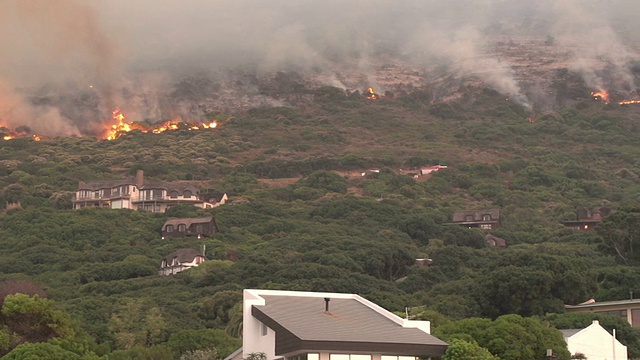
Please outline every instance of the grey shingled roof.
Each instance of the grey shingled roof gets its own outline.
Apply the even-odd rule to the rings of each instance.
[[[415,328],[405,328],[355,299],[332,298],[329,303],[329,313],[325,312],[325,300],[321,297],[303,297],[262,295],[266,302],[265,306],[252,307],[285,328],[294,335],[304,341],[353,342],[428,345],[447,346],[445,342],[433,336]]]
[[[473,221],[483,221],[483,215],[488,213],[491,217],[490,221],[494,222],[500,219],[500,209],[487,209],[485,210],[478,210],[460,211],[453,213],[453,222],[467,222],[466,215],[473,215]]]
[[[564,337],[567,338],[569,338],[582,330],[584,329],[561,329],[560,331],[562,332]]]
[[[213,218],[213,216],[206,216],[208,217],[192,218],[172,218],[167,220],[163,226],[163,230],[164,228],[165,230],[167,225],[172,225],[176,227],[180,224],[185,224],[185,225],[187,229],[193,224],[198,224],[211,222]]]

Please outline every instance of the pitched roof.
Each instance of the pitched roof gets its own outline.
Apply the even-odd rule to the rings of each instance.
[[[176,258],[181,263],[187,263],[191,262],[198,256],[204,256],[200,252],[194,249],[190,248],[182,248],[166,256],[164,259],[168,263],[170,263],[172,259]]]
[[[105,180],[86,182],[80,182],[77,190],[89,190],[96,191],[102,189],[106,189],[113,188],[124,185],[135,185],[135,179],[130,178],[122,180]]]
[[[503,239],[491,234],[487,234],[486,236],[485,234],[485,241],[495,244],[496,247],[505,248],[507,247],[507,244],[505,239]]]
[[[559,330],[561,331],[564,337],[564,338],[568,338],[574,335],[583,330],[584,329],[563,329]]]
[[[286,331],[299,340],[299,344],[327,344],[334,349],[342,344],[341,349],[348,350],[345,344],[358,344],[359,349],[366,345],[369,351],[394,351],[398,354],[417,355],[442,355],[448,346],[445,342],[417,328],[402,326],[402,319],[356,295],[351,298],[330,297],[329,311],[325,311],[326,303],[324,297],[261,295],[265,300],[265,305],[261,306],[254,305],[252,309],[253,316],[276,330]]]
[[[492,216],[490,221],[495,221],[499,220],[500,216],[500,209],[487,209],[485,210],[476,210],[458,211],[453,214],[453,222],[467,222],[467,216],[471,215],[473,217],[473,221],[483,221],[483,215],[488,215]]]
[[[209,223],[213,220],[213,216],[209,215],[211,216],[195,218],[171,218],[167,220],[164,224],[162,228],[165,229],[167,225],[172,225],[176,228],[179,224],[183,224],[188,228],[193,224]]]

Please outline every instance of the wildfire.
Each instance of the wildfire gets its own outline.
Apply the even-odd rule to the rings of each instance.
[[[113,112],[113,118],[116,123],[108,130],[104,139],[111,140],[115,140],[124,134],[133,130],[138,130],[143,133],[148,133],[159,134],[167,131],[184,129],[185,130],[191,130],[212,129],[217,127],[217,122],[213,121],[208,123],[188,122],[180,119],[176,120],[171,120],[164,122],[159,125],[151,125],[147,126],[139,124],[126,123],[125,117],[119,109],[115,109]]]
[[[640,100],[624,100],[617,103],[620,105],[627,105],[640,104]]]
[[[375,99],[379,99],[380,97],[377,93],[376,95],[374,88],[370,88],[372,87],[368,88],[364,95],[369,99],[373,100]]]
[[[603,90],[602,90],[595,92],[591,92],[591,94],[596,101],[601,101],[606,104],[609,104],[610,102],[610,98],[609,93]]]

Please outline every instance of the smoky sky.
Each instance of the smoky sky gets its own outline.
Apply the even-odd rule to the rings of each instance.
[[[384,57],[401,59],[417,69],[440,64],[460,64],[454,69],[459,77],[475,73],[489,86],[528,106],[528,99],[507,60],[489,54],[491,37],[498,35],[524,35],[554,38],[555,45],[567,48],[569,68],[581,74],[589,86],[604,86],[606,80],[592,65],[592,60],[605,61],[620,90],[634,91],[634,78],[629,69],[629,63],[638,60],[636,43],[640,40],[640,24],[635,20],[640,11],[640,2],[633,0],[544,0],[532,1],[510,0],[325,0],[273,0],[268,2],[260,0],[135,0],[3,0],[0,4],[0,86],[0,123],[5,124],[24,124],[52,134],[67,134],[86,131],[95,114],[58,111],[53,104],[34,104],[28,97],[43,89],[92,91],[88,94],[97,101],[98,113],[109,113],[115,105],[132,101],[141,113],[153,116],[158,105],[158,96],[180,77],[202,72],[248,67],[261,75],[283,70],[328,75],[346,67],[358,69],[366,74]],[[122,96],[122,88],[127,88],[129,96]],[[50,129],[52,123],[59,124],[56,131]]]

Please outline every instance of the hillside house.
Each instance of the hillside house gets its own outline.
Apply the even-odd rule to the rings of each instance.
[[[196,267],[207,259],[202,254],[196,250],[189,248],[182,248],[168,255],[162,260],[159,272],[159,275],[171,275]]]
[[[603,314],[617,316],[628,322],[633,327],[640,327],[640,299],[636,299],[615,301],[610,301],[598,302],[593,299],[587,301],[576,305],[565,305],[565,311],[568,313],[581,313],[585,312],[599,314]]]
[[[491,247],[495,247],[498,248],[503,249],[507,248],[507,244],[506,240],[498,237],[491,234],[486,234],[485,237],[486,244]]]
[[[573,355],[581,354],[590,360],[628,359],[627,354],[627,347],[615,338],[615,333],[610,333],[600,325],[598,321],[594,320],[592,324],[585,328],[581,329],[567,329],[561,330],[568,348],[569,352]]]
[[[252,353],[264,353],[267,360],[281,359],[310,360],[404,360],[442,356],[448,347],[446,343],[430,334],[430,321],[405,320],[356,294],[304,292],[271,290],[243,290],[243,346],[225,360],[238,360],[246,358]]]
[[[200,195],[199,191],[194,185],[179,183],[151,182],[145,181],[143,170],[137,170],[136,177],[122,180],[95,181],[86,183],[81,181],[72,202],[74,210],[89,207],[95,207],[117,209],[129,209],[164,213],[171,207],[177,205],[191,205],[201,208],[212,208],[224,204],[227,199],[226,194],[221,195],[217,198],[213,196],[206,199]]]
[[[568,221],[564,221],[561,223],[565,226],[576,230],[587,231],[591,230],[607,216],[613,211],[609,208],[605,207],[599,207],[595,208],[577,208],[577,220]]]
[[[489,209],[487,210],[470,210],[455,212],[453,215],[453,219],[452,223],[458,225],[470,228],[478,228],[484,230],[494,230],[499,228],[500,224],[500,209]]]
[[[440,165],[436,165],[434,166],[422,167],[420,170],[420,175],[425,175],[429,174],[433,172],[436,172],[440,170],[445,169],[448,167],[446,166]]]
[[[162,237],[178,237],[195,236],[199,238],[209,236],[219,232],[217,224],[213,216],[205,216],[207,217],[193,218],[172,218],[167,220],[162,227],[161,231]]]

